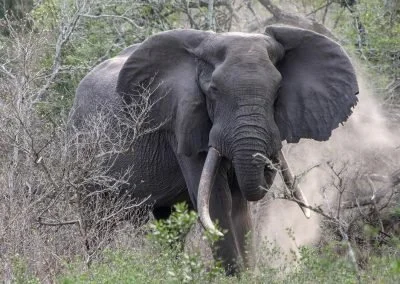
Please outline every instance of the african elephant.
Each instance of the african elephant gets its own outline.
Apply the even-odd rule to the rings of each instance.
[[[301,137],[323,141],[329,138],[333,129],[348,118],[357,102],[358,86],[354,70],[349,58],[340,45],[324,36],[307,30],[286,26],[268,26],[264,34],[228,33],[218,33],[194,30],[172,30],[153,35],[140,44],[129,47],[117,56],[100,64],[85,77],[78,86],[74,103],[72,121],[81,122],[101,104],[120,102],[134,105],[143,85],[151,86],[153,107],[149,115],[151,123],[160,126],[154,131],[143,136],[134,146],[132,152],[119,158],[121,167],[134,166],[133,184],[142,180],[141,188],[132,189],[133,196],[144,197],[151,194],[156,219],[168,217],[171,206],[178,201],[186,200],[198,211],[203,225],[208,229],[215,230],[213,221],[218,220],[220,227],[226,231],[223,239],[215,246],[214,255],[222,260],[228,274],[233,273],[250,260],[245,254],[245,236],[251,229],[248,201],[260,200],[272,184],[277,169],[258,157],[263,156],[280,165],[286,184],[293,186],[293,176],[285,169],[287,165],[281,153],[282,141],[295,144]],[[297,187],[295,194],[301,198],[302,194]]]

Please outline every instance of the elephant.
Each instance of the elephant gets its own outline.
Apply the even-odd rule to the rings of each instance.
[[[251,254],[246,253],[246,234],[252,230],[248,202],[257,201],[263,198],[272,184],[277,172],[281,172],[288,187],[293,188],[295,196],[302,200],[304,214],[309,214],[305,197],[296,184],[281,151],[283,141],[295,144],[302,138],[324,141],[329,139],[334,129],[347,120],[357,102],[358,86],[354,69],[349,57],[340,44],[322,35],[311,31],[289,26],[273,25],[267,27],[263,34],[230,32],[222,33],[185,29],[170,30],[153,35],[141,43],[128,47],[115,57],[100,64],[87,74],[77,87],[71,118],[72,123],[78,125],[104,104],[135,105],[144,85],[150,88],[152,107],[149,113],[149,123],[157,128],[142,136],[129,153],[121,154],[116,163],[120,168],[133,166],[134,170],[130,185],[133,197],[151,196],[149,200],[154,204],[153,211],[155,218],[167,218],[171,212],[171,208],[177,201],[187,201],[199,214],[201,222],[206,229],[222,234],[213,224],[217,221],[224,233],[213,249],[214,256],[221,260],[228,274],[233,274],[251,264]],[[140,187],[133,186],[138,180],[142,181]]]

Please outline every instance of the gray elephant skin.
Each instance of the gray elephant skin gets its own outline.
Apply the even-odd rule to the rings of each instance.
[[[248,202],[260,200],[272,184],[276,173],[276,168],[270,166],[261,159],[256,159],[254,154],[259,153],[277,163],[281,162],[282,141],[295,144],[301,137],[324,141],[330,137],[333,129],[348,118],[357,102],[358,87],[355,72],[348,56],[340,45],[326,37],[311,31],[287,26],[268,26],[264,34],[225,33],[191,30],[172,30],[153,35],[143,42],[127,48],[117,56],[98,65],[78,85],[71,118],[73,123],[78,125],[105,104],[135,104],[143,85],[148,86],[153,93],[151,100],[154,104],[149,115],[152,126],[162,126],[140,138],[130,153],[120,155],[116,164],[120,169],[133,165],[134,174],[131,180],[131,190],[134,197],[152,197],[148,200],[154,204],[153,212],[156,218],[167,218],[175,202],[186,201],[199,213],[204,226],[211,229],[216,220],[225,233],[223,238],[213,248],[214,256],[222,261],[228,274],[234,273],[251,262],[251,255],[245,253],[246,234],[251,230],[251,223]]]

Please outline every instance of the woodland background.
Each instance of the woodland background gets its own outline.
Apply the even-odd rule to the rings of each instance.
[[[0,276],[5,283],[66,283],[86,282],[168,283],[195,282],[238,283],[257,282],[392,283],[400,281],[400,190],[400,2],[395,0],[213,0],[0,0]],[[266,25],[275,23],[289,24],[310,29],[332,37],[343,45],[357,67],[360,80],[360,102],[349,122],[336,131],[330,142],[317,144],[308,141],[284,147],[315,212],[311,222],[299,218],[299,208],[286,200],[278,180],[273,191],[265,200],[253,205],[255,233],[252,237],[257,240],[257,269],[245,272],[240,278],[226,278],[218,263],[211,261],[208,245],[216,236],[208,236],[205,241],[195,214],[182,205],[178,206],[174,215],[166,222],[150,221],[150,225],[143,225],[150,217],[142,200],[121,199],[113,194],[120,184],[126,181],[129,171],[118,176],[109,176],[105,149],[124,150],[124,133],[110,135],[107,114],[101,114],[91,120],[88,128],[80,133],[80,140],[67,134],[67,122],[76,86],[86,73],[98,63],[115,55],[126,46],[142,41],[154,33],[176,28],[189,28],[218,31],[263,32]],[[131,122],[136,138],[148,131],[143,119],[149,107],[144,103],[142,113]],[[95,183],[105,190],[97,192],[87,191],[88,185]]]

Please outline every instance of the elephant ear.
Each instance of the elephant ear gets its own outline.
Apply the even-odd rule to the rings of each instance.
[[[205,98],[197,83],[196,58],[193,51],[212,33],[192,30],[173,30],[154,35],[142,43],[127,60],[120,72],[116,90],[129,104],[138,96],[144,85],[152,94],[151,102],[155,102],[151,118],[162,123],[166,121],[177,138],[177,150],[179,154],[191,155],[208,149],[208,140],[211,123],[207,111]]]
[[[352,112],[352,108],[357,102],[358,86],[354,69],[347,54],[339,44],[324,36],[308,30],[285,26],[268,26],[265,33],[272,37],[283,46],[284,52],[282,59],[277,62],[276,66],[282,76],[282,80],[275,104],[275,119],[281,134],[281,139],[291,143],[296,143],[301,138],[309,138],[321,141],[327,140],[331,135],[332,130],[347,119]]]

